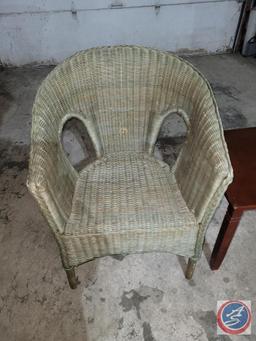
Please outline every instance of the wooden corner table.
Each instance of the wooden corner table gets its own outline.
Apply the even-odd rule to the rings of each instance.
[[[256,209],[256,127],[254,128],[249,128],[230,130],[224,132],[234,173],[234,179],[232,183],[228,188],[225,194],[229,204],[212,253],[210,263],[211,270],[217,270],[220,266],[224,258],[232,240],[242,215],[244,211],[254,209]]]

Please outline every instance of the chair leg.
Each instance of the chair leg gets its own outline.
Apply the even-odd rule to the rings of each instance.
[[[65,269],[65,270],[69,284],[71,289],[76,289],[79,283],[80,283],[77,276],[76,276],[74,267],[73,267],[69,269]]]
[[[197,261],[192,259],[193,258],[189,258],[189,259],[187,267],[185,276],[188,280],[192,279],[193,274],[196,266]]]

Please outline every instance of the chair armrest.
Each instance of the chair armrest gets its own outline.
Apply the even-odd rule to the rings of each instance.
[[[204,225],[203,230],[209,222],[221,200],[228,186],[232,182],[233,176],[233,172],[224,138],[223,131],[215,100],[212,97],[212,102],[210,106],[206,106],[208,110],[205,110],[205,105],[201,106],[201,110],[197,110],[191,115],[190,126],[186,142],[180,154],[176,164],[175,173],[178,185],[189,209],[193,212],[199,224]]]
[[[35,135],[35,129],[32,135],[29,169],[29,174],[27,182],[27,186],[37,201],[43,214],[44,215],[53,231],[62,233],[71,211],[72,201],[75,184],[78,176],[76,171],[72,166],[64,153],[60,144],[55,141],[48,142],[39,135]]]

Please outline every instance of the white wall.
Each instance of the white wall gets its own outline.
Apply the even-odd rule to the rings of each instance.
[[[99,0],[0,0],[0,60],[3,64],[20,65],[31,63],[42,64],[55,64],[76,51],[94,46],[120,44],[136,44],[155,47],[179,53],[186,52],[206,52],[213,53],[225,51],[231,48],[233,43],[240,12],[241,4],[235,0]]]

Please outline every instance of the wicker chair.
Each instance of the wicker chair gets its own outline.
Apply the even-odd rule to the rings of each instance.
[[[33,108],[30,162],[29,166],[28,187],[37,201],[53,232],[59,247],[62,260],[71,288],[75,288],[77,284],[74,267],[94,258],[112,254],[123,254],[158,251],[169,252],[189,258],[186,277],[191,278],[197,261],[201,255],[206,228],[228,185],[232,179],[232,171],[216,103],[208,82],[191,64],[171,54],[147,48],[132,46],[118,46],[91,49],[74,55],[55,68],[43,82],[38,91]],[[97,159],[78,172],[73,168],[64,152],[61,141],[62,130],[65,123],[74,117],[79,119],[85,126],[95,148]],[[177,113],[183,117],[187,127],[187,139],[172,170],[166,163],[153,158],[153,149],[163,120],[172,113]]]

